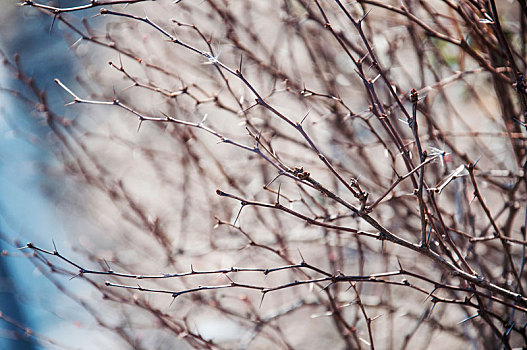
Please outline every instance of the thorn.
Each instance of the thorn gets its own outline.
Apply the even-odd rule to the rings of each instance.
[[[527,128],[527,124],[516,118],[513,119],[522,126],[526,128]]]
[[[404,271],[403,266],[402,268],[402,263],[400,261],[398,256],[396,256],[397,261],[399,266],[400,271]]]
[[[476,198],[476,195],[475,192],[472,198],[469,202],[468,205],[470,206],[472,203]]]
[[[202,120],[201,121],[198,125],[200,125],[200,126],[204,124],[207,119],[208,115],[209,114],[205,113]]]
[[[474,315],[469,317],[468,317],[461,321],[457,323],[459,325],[468,321],[474,318],[479,316],[480,315],[479,312]]]
[[[480,19],[480,23],[490,24],[494,24],[495,23],[492,17],[486,12],[483,13],[485,19]]]
[[[379,73],[375,78],[371,80],[371,84],[375,84],[375,83],[381,76]]]
[[[429,319],[430,318],[433,311],[434,310],[437,303],[437,301],[436,303],[434,300],[433,305],[428,314],[427,319]]]
[[[141,117],[139,123],[137,130],[137,134],[138,132],[139,134],[140,128],[142,125],[143,120]]]
[[[121,92],[125,91],[134,87],[137,86],[135,83],[130,85],[129,86],[122,89]]]
[[[119,57],[120,66],[120,70],[124,70],[123,69],[122,57],[120,53],[119,54],[118,58]]]
[[[478,162],[481,160],[482,156],[483,155],[480,155],[477,160],[473,163],[472,167],[475,168]]]
[[[300,123],[299,124],[301,125],[307,117],[311,111],[311,107],[308,112],[306,114],[302,119]]]
[[[263,303],[264,298],[266,294],[266,292],[264,291],[261,292],[263,293],[262,296],[259,306],[259,310],[260,309]]]
[[[57,17],[56,13],[53,17],[52,22],[49,29],[49,34],[51,34],[51,32]]]
[[[106,259],[104,259],[104,263],[106,264],[108,271],[108,272],[112,271],[112,270]]]
[[[363,22],[372,10],[373,9],[369,9],[358,22],[360,26],[360,23]]]
[[[397,178],[401,178],[400,174],[398,173],[396,169],[392,166],[391,166],[393,171],[397,177]]]
[[[300,256],[302,260],[302,263],[305,263],[305,260],[299,248],[297,248]]]
[[[307,92],[305,83],[303,83],[303,88],[300,93],[302,95],[303,95]]]
[[[100,11],[94,15],[89,18],[93,18],[101,16],[107,12],[103,12],[104,9],[100,9],[102,10]]]
[[[230,277],[229,275],[225,274],[224,275],[231,283],[235,283]]]
[[[365,55],[358,60],[358,63],[361,63],[370,55],[369,50]]]
[[[273,178],[269,183],[265,185],[265,187],[269,187],[275,180],[279,178],[282,174],[279,174]]]
[[[319,291],[322,292],[324,291],[332,285],[333,285],[333,282],[331,282],[328,284]]]
[[[429,229],[429,231],[427,237],[427,242],[426,240],[425,244],[429,249],[430,235],[431,237],[432,228],[431,226]]]
[[[165,113],[163,112],[160,113],[163,114],[165,116],[166,120],[167,121],[171,121],[171,117]]]
[[[515,324],[514,320],[510,325],[505,334],[507,335],[505,336],[509,336]]]
[[[236,222],[237,222],[239,218],[243,208],[244,208],[244,206],[243,201],[241,207],[242,208],[240,208],[236,217],[232,225],[235,227],[236,226]]]
[[[80,38],[73,43],[70,47],[70,49],[72,49],[78,45],[83,39],[82,35]]]
[[[424,302],[429,299],[432,295],[437,289],[437,287],[435,287],[427,296],[423,301]]]

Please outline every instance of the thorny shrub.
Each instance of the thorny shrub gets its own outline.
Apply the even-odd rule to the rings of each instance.
[[[526,176],[525,128],[527,106],[525,81],[527,4],[523,1],[465,0],[342,1],[338,0],[200,1],[93,0],[79,6],[63,7],[56,1],[26,0],[20,10],[50,15],[51,31],[61,31],[83,67],[75,81],[54,80],[68,107],[65,115],[58,115],[15,58],[5,58],[4,64],[31,88],[32,100],[51,133],[39,141],[51,147],[61,167],[47,175],[60,177],[65,189],[52,197],[60,206],[71,231],[72,256],[53,248],[28,243],[25,252],[61,290],[67,290],[69,276],[80,278],[101,294],[81,303],[100,325],[133,348],[321,348],[504,348],[527,345],[525,276]]]

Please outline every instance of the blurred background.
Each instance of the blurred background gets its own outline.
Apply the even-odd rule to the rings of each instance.
[[[0,312],[3,317],[0,321],[0,349],[76,348],[75,344],[88,343],[95,347],[97,334],[89,334],[79,330],[90,322],[76,303],[56,288],[39,271],[17,248],[23,246],[28,242],[37,242],[47,247],[53,247],[53,241],[66,251],[71,252],[67,231],[57,215],[57,193],[61,192],[63,181],[47,172],[57,166],[57,159],[51,150],[54,145],[49,138],[50,131],[45,119],[34,105],[39,103],[30,86],[18,80],[11,67],[3,64],[0,68],[0,193],[0,247],[4,254],[0,262]],[[59,28],[52,30],[50,17],[32,9],[21,7],[17,1],[4,1],[0,13],[0,48],[5,58],[17,64],[32,82],[36,91],[45,91],[46,99],[55,112],[64,113],[64,100],[53,87],[53,78],[74,79],[77,67],[75,59]],[[66,2],[74,6],[84,2],[72,0]],[[40,340],[36,342],[31,333],[39,334]],[[99,344],[103,347],[110,346],[107,340]]]

